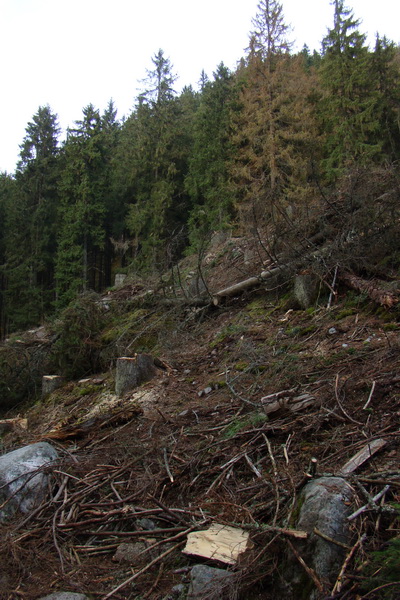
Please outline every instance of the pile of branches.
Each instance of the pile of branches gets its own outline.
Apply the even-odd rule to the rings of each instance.
[[[216,522],[250,530],[253,548],[237,566],[238,597],[249,598],[256,590],[262,590],[265,598],[279,598],[279,564],[288,553],[294,555],[307,576],[326,598],[354,598],[366,578],[358,565],[366,561],[371,548],[377,549],[387,540],[390,529],[397,527],[398,510],[386,502],[396,500],[400,485],[400,472],[376,473],[372,470],[361,476],[350,473],[345,475],[359,495],[358,505],[352,516],[354,543],[349,547],[338,580],[330,589],[321,582],[296,549],[296,538],[305,536],[289,526],[298,495],[306,483],[316,476],[337,473],[350,456],[371,440],[383,434],[387,440],[395,439],[397,428],[394,422],[383,431],[370,431],[370,439],[360,438],[358,427],[354,429],[354,417],[340,411],[339,405],[326,413],[312,407],[297,415],[285,410],[269,420],[250,424],[242,404],[228,403],[215,410],[189,411],[181,423],[172,423],[163,416],[138,437],[136,421],[127,422],[101,439],[80,439],[74,450],[68,451],[52,473],[51,497],[30,514],[3,526],[0,550],[4,559],[4,570],[14,574],[5,598],[34,597],[35,585],[55,586],[89,593],[104,600],[136,597],[138,592],[155,600],[177,583],[194,561],[181,553],[188,534]],[[136,558],[133,570],[111,561],[121,543],[143,541],[146,547]],[[343,422],[333,453],[329,422],[332,418]],[[303,440],[311,436],[319,457],[312,460]],[[44,560],[51,568],[43,568]]]

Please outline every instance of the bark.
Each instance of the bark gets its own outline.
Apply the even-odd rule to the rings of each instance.
[[[374,301],[387,308],[391,308],[399,302],[399,297],[393,293],[382,288],[378,281],[367,281],[347,271],[345,271],[340,274],[340,278],[345,284],[359,292],[365,293]]]

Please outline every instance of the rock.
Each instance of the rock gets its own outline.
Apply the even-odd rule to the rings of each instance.
[[[307,541],[298,541],[294,543],[299,553],[309,567],[313,569],[321,582],[330,584],[335,582],[346,555],[346,549],[331,542],[314,533],[315,529],[330,538],[342,544],[350,545],[351,541],[351,534],[347,518],[350,514],[353,491],[351,487],[342,477],[322,477],[312,481],[305,486],[298,500],[297,506],[301,507],[298,518],[294,524],[295,528],[310,533]],[[299,567],[296,561],[291,587],[295,592],[294,597],[298,598],[296,591],[300,592],[300,586],[304,590],[304,570]],[[310,594],[300,596],[304,598],[314,598],[314,592],[310,588]]]
[[[315,303],[318,293],[319,280],[313,274],[309,273],[302,274],[296,275],[294,282],[294,296],[297,302],[301,308],[306,309],[312,306]]]
[[[233,599],[235,598],[235,578],[233,573],[222,569],[210,567],[206,565],[199,564],[192,567],[191,572],[191,582],[186,600],[221,600],[226,597]]]
[[[45,467],[57,459],[58,455],[56,450],[47,442],[40,442],[17,449],[0,457],[0,505],[9,500],[0,511],[0,522],[10,517],[18,510],[23,513],[27,513],[40,503],[45,498],[48,488],[48,476]]]
[[[68,592],[54,592],[56,593],[51,593],[51,594],[44,597],[39,598],[38,600],[89,600],[88,596],[85,595],[80,593]]]
[[[142,559],[143,557],[142,553],[146,550],[147,546],[146,542],[138,541],[140,542],[128,543],[123,543],[118,546],[113,558],[114,561],[132,564],[136,563],[138,559]]]
[[[141,518],[136,521],[136,525],[141,529],[150,531],[156,529],[156,525],[154,521],[150,519],[146,518]]]
[[[184,592],[186,588],[187,587],[183,584],[176,584],[171,590],[171,595],[174,597],[182,597],[182,595]]]

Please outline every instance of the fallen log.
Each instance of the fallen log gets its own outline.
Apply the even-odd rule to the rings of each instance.
[[[399,302],[399,297],[395,294],[382,288],[380,284],[375,280],[367,281],[347,271],[344,271],[339,274],[339,277],[345,284],[359,292],[366,293],[369,298],[381,305],[387,308],[391,308]]]
[[[221,290],[213,295],[213,304],[216,306],[220,304],[223,298],[231,297],[249,289],[252,289],[264,283],[268,280],[279,274],[283,274],[289,271],[287,265],[283,265],[269,270],[261,272],[259,276],[254,276]]]

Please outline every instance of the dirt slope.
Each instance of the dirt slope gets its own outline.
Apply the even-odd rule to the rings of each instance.
[[[249,528],[254,546],[237,567],[239,596],[243,598],[281,598],[279,561],[288,548],[285,535],[264,526],[288,526],[297,494],[308,479],[311,459],[317,459],[316,473],[338,473],[349,459],[374,439],[385,439],[387,446],[357,470],[352,482],[359,497],[359,506],[389,483],[384,502],[397,502],[400,485],[399,450],[400,395],[398,310],[385,310],[347,289],[338,289],[333,305],[327,309],[328,287],[322,286],[318,301],[308,311],[297,308],[287,285],[274,290],[257,289],[234,298],[220,306],[194,306],[191,299],[205,283],[209,294],[258,272],[263,266],[239,240],[214,246],[204,258],[200,271],[194,259],[186,259],[151,306],[142,306],[132,325],[128,317],[138,310],[137,298],[150,290],[149,282],[128,284],[104,298],[114,316],[103,339],[114,339],[108,370],[69,383],[26,411],[29,427],[3,435],[4,450],[40,440],[49,440],[60,450],[60,463],[52,476],[52,498],[34,514],[2,527],[1,598],[33,600],[58,589],[87,593],[92,598],[163,598],[186,577],[187,569],[197,561],[181,553],[188,531],[216,522]],[[323,597],[363,598],[363,573],[356,571],[358,565],[395,534],[398,524],[397,513],[368,511],[353,522],[354,545],[365,535],[347,566],[341,593],[326,585]],[[119,399],[114,394],[115,351],[130,355],[147,349],[165,364],[155,379]],[[147,544],[131,565],[113,560],[118,544],[141,541]]]

